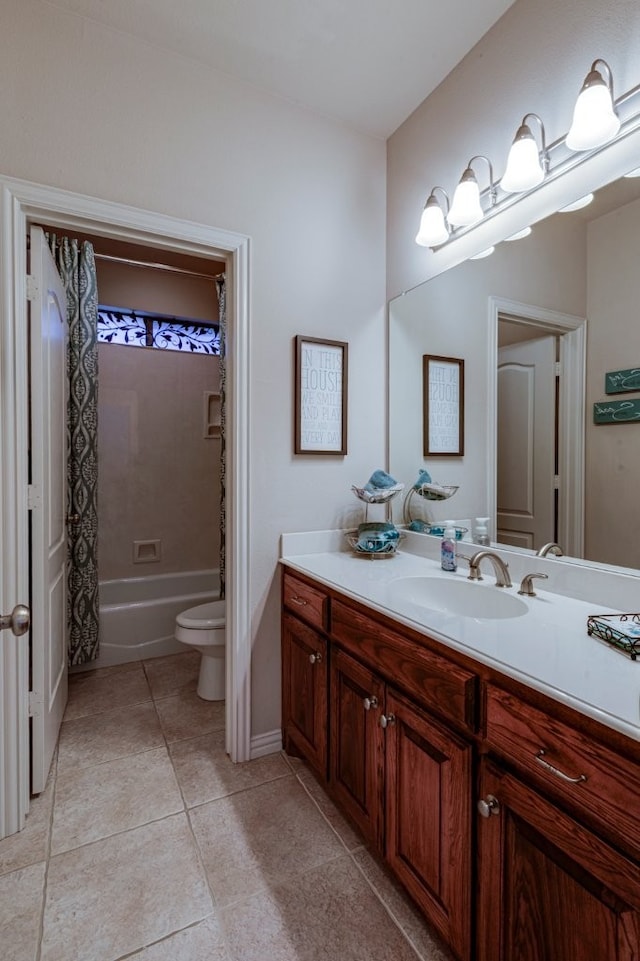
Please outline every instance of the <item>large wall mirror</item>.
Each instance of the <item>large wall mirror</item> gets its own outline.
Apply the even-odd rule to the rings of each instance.
[[[578,210],[558,212],[536,223],[529,236],[499,243],[490,257],[463,262],[389,302],[389,471],[409,487],[425,467],[437,483],[459,487],[453,498],[442,502],[411,502],[417,514],[434,522],[490,516],[492,540],[534,551],[549,541],[559,540],[567,554],[640,572],[640,513],[637,496],[640,467],[640,421],[594,425],[593,403],[610,400],[640,400],[640,391],[606,397],[605,373],[640,367],[640,177],[621,177],[597,190],[592,203]],[[464,360],[465,380],[464,457],[423,457],[422,358],[429,353]],[[566,204],[576,199],[567,176]]]

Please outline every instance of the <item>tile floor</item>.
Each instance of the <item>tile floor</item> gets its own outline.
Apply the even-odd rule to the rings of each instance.
[[[69,702],[46,792],[34,800],[25,831],[0,842],[0,956],[6,961],[285,961],[449,961],[450,957],[410,902],[350,828],[303,764],[279,753],[236,766],[224,754],[224,705],[200,701],[195,692],[199,654],[187,653],[71,676]]]

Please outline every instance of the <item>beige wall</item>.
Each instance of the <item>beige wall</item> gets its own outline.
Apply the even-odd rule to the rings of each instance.
[[[99,347],[99,575],[101,580],[215,568],[219,566],[219,480],[220,440],[204,438],[204,391],[218,391],[218,357],[102,343]],[[143,564],[133,563],[133,541],[161,540],[161,561]]]
[[[587,557],[640,569],[640,545],[638,539],[638,479],[640,475],[640,423],[593,425],[593,403],[609,400],[618,401],[639,398],[638,392],[606,396],[604,389],[605,372],[640,367],[640,270],[640,200],[590,223],[587,234],[588,250],[588,331],[586,425],[586,522],[585,553]]]
[[[3,131],[0,168],[6,174],[243,233],[251,237],[250,374],[250,556],[240,560],[248,566],[253,679],[252,733],[272,732],[280,726],[279,534],[283,531],[336,527],[353,504],[350,485],[366,479],[385,459],[385,358],[384,315],[386,144],[236,81],[204,66],[35,0],[3,0],[0,40],[0,127]],[[349,341],[349,454],[345,457],[293,456],[292,338],[297,333]]]

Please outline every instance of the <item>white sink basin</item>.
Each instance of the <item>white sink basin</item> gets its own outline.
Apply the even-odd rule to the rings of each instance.
[[[417,576],[396,579],[389,584],[389,602],[407,602],[433,610],[474,618],[499,619],[519,617],[529,612],[527,604],[510,590],[465,579],[430,576]]]

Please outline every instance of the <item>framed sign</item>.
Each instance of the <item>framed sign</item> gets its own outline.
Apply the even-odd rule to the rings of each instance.
[[[462,456],[464,452],[464,360],[460,359],[423,354],[423,456],[433,455],[444,456]]]
[[[332,454],[345,455],[347,451],[347,393],[348,343],[308,337],[299,335],[294,338],[295,356],[295,430],[294,448],[295,454]]]
[[[609,372],[605,373],[605,390],[606,394],[611,394],[632,391],[640,391],[640,368],[635,368]]]

